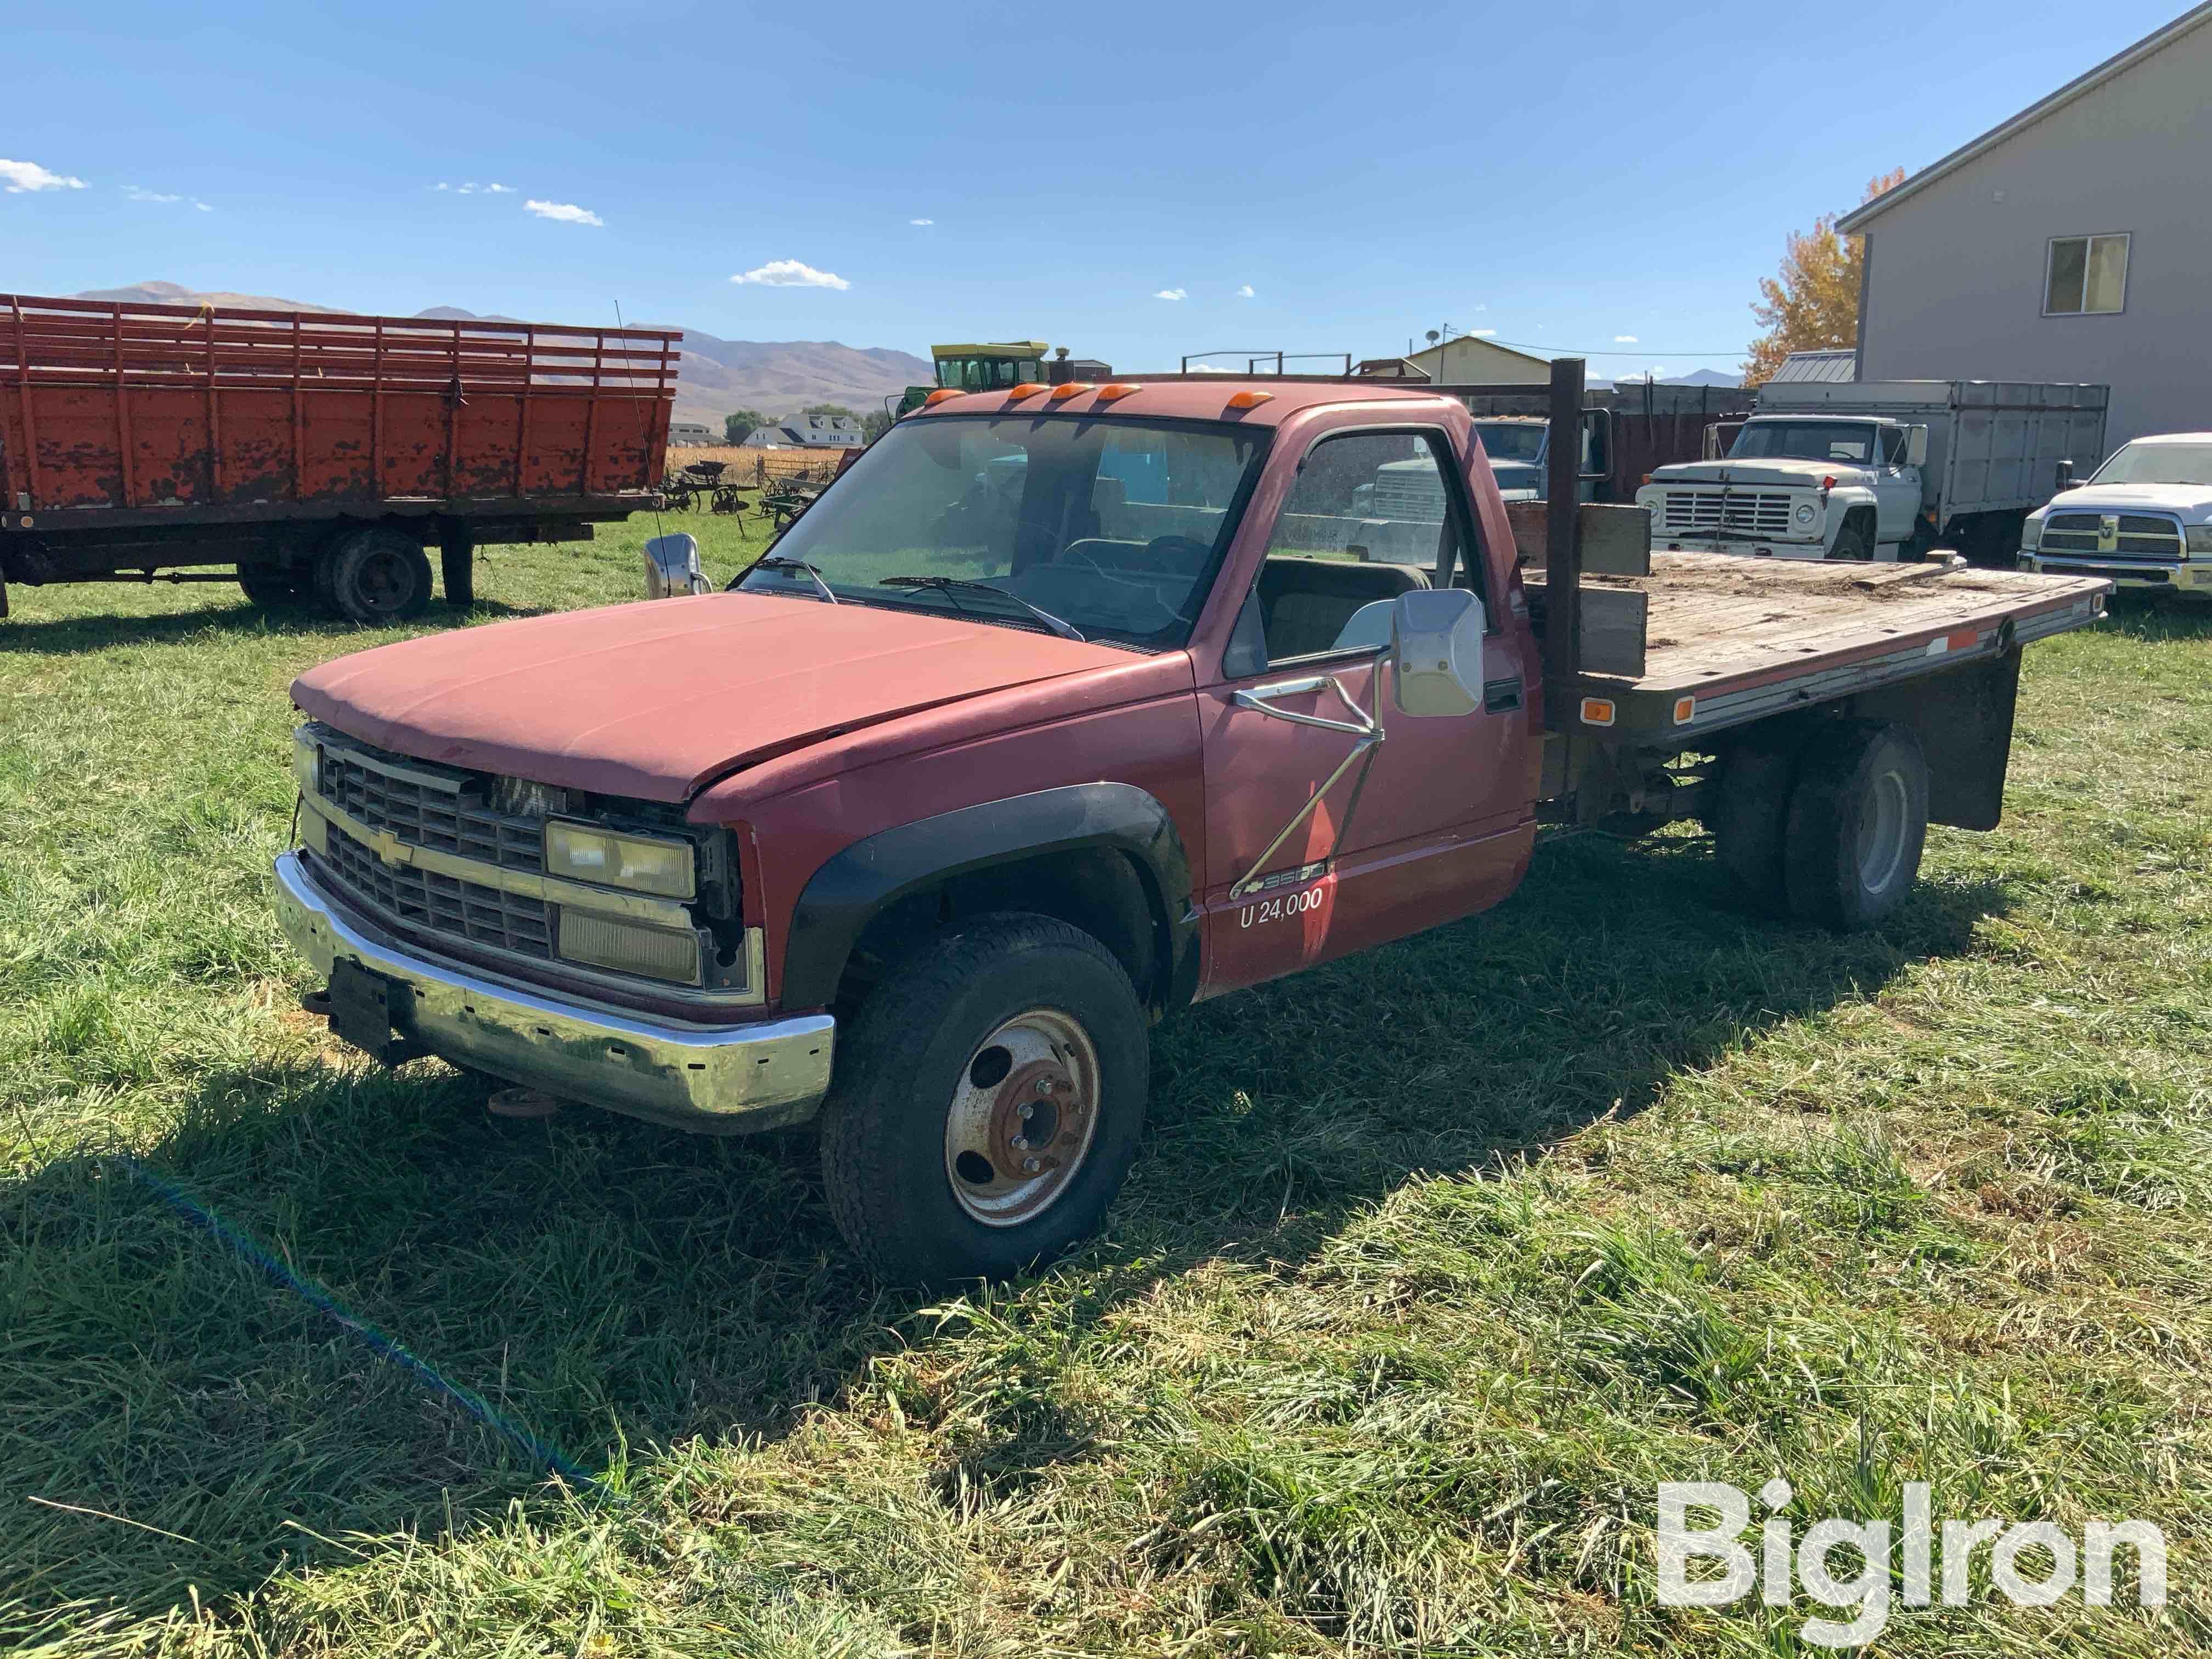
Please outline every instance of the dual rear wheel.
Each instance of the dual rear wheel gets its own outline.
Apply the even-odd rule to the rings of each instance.
[[[238,578],[241,590],[257,605],[282,605],[312,599],[326,609],[364,625],[380,626],[412,619],[428,609],[433,592],[432,569],[421,542],[413,535],[386,525],[343,531],[321,549],[289,566],[241,564]],[[472,602],[471,544],[465,540],[447,544],[444,561],[448,599],[459,605]]]
[[[1918,740],[1905,726],[1866,720],[1832,720],[1779,726],[1744,734],[1723,759],[1709,819],[1719,861],[1758,902],[1799,918],[1844,931],[1874,927],[1899,908],[1917,876],[1928,822],[1928,771]]]

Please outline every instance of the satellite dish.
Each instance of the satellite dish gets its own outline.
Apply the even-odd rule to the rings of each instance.
[[[1426,332],[1425,337],[1431,345],[1438,343],[1440,337],[1438,331],[1435,330],[1431,330]]]

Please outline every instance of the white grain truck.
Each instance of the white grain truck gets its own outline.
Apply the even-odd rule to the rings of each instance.
[[[1982,563],[2011,563],[2026,515],[2051,499],[2061,460],[2087,472],[2102,459],[2108,388],[2101,385],[1902,380],[1771,383],[1759,389],[1751,419],[1735,425],[1707,428],[1707,459],[1656,469],[1636,499],[1653,514],[1653,546],[1802,559],[1915,559],[1941,544]]]

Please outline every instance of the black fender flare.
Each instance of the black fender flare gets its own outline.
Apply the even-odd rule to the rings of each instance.
[[[901,898],[951,878],[1043,854],[1086,849],[1117,850],[1132,859],[1150,886],[1165,936],[1164,973],[1158,1000],[1169,1010],[1188,1002],[1198,984],[1200,928],[1186,848],[1170,815],[1157,797],[1133,784],[1098,782],[1051,788],[964,807],[888,829],[855,842],[825,861],[809,879],[794,909],[786,945],[780,1000],[786,1008],[822,1007],[836,1000],[849,957],[872,920]]]

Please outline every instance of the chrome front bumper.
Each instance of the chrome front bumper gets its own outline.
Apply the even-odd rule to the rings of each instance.
[[[294,853],[286,853],[276,860],[278,921],[295,949],[325,976],[340,957],[410,988],[403,1035],[442,1058],[553,1094],[699,1133],[746,1133],[805,1120],[828,1090],[834,1049],[835,1020],[827,1014],[804,1015],[722,1027],[694,1026],[555,998],[544,991],[434,962],[364,921],[341,912]]]
[[[2041,574],[2094,576],[2111,580],[2119,587],[2142,590],[2212,592],[2212,560],[2158,563],[2142,560],[2118,560],[2087,551],[2022,550],[2017,556],[2017,568]]]

